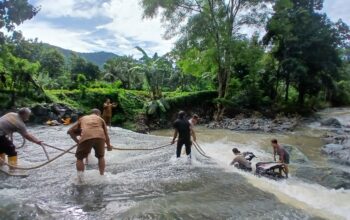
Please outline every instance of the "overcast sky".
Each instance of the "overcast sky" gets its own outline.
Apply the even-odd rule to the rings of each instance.
[[[139,55],[137,50],[134,50],[135,46],[139,46],[143,48],[151,54],[156,52],[163,54],[171,50],[174,40],[165,40],[161,37],[164,32],[160,19],[142,20],[142,10],[139,4],[139,0],[29,0],[30,3],[36,6],[42,6],[39,14],[29,21],[27,21],[19,28],[23,33],[26,38],[38,38],[40,41],[79,52],[85,52],[106,51],[115,53],[119,55]],[[324,10],[332,20],[336,21],[340,18],[348,24],[350,24],[350,7],[349,0],[325,0]]]

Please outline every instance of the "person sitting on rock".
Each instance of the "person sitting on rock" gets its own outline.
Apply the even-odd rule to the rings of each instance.
[[[232,151],[235,156],[235,157],[231,163],[230,165],[234,165],[237,168],[248,171],[252,171],[251,163],[245,158],[237,148],[233,148]]]
[[[288,170],[288,165],[290,161],[289,159],[290,157],[288,152],[279,144],[278,143],[277,139],[272,139],[271,142],[271,144],[273,148],[274,161],[276,161],[276,155],[280,156],[279,157],[279,161],[277,162],[283,163],[283,171],[288,179],[289,168]]]

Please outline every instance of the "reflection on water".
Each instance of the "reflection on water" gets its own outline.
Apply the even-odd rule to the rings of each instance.
[[[233,133],[228,131],[199,129],[198,136],[202,147],[214,159],[208,160],[195,153],[191,162],[187,158],[175,159],[175,146],[152,152],[129,151],[115,151],[106,153],[107,171],[104,177],[99,176],[95,159],[91,159],[82,185],[77,182],[73,155],[68,154],[55,162],[41,169],[30,171],[28,178],[11,178],[0,173],[0,219],[324,219],[346,219],[346,211],[349,207],[346,203],[350,197],[347,190],[330,190],[315,184],[307,184],[292,177],[290,182],[276,182],[238,171],[234,168],[227,165],[232,158],[230,150],[235,144],[242,150],[253,149],[260,158],[269,158],[269,140],[272,135]],[[117,147],[155,147],[169,142],[170,138],[136,134],[122,129],[113,128],[111,132],[111,142]],[[55,146],[67,148],[74,144],[66,135],[66,127],[39,127],[30,128],[33,133]],[[309,149],[299,148],[311,160],[326,162],[316,153],[321,143],[316,138],[308,137],[301,139],[302,135],[277,135],[282,141],[290,144],[303,143]],[[30,144],[19,151],[22,165],[32,165],[45,160],[45,156],[40,148]],[[162,131],[155,133],[170,136],[172,131]],[[57,151],[49,148],[50,155],[58,155]],[[327,197],[332,196],[334,205],[327,202]],[[302,198],[303,194],[313,199]]]

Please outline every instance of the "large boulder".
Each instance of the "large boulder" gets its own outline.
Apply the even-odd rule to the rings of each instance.
[[[300,164],[308,163],[309,161],[309,160],[297,147],[289,145],[283,145],[284,149],[289,153],[290,157],[290,162],[293,163],[302,163]]]
[[[350,147],[338,144],[328,144],[323,147],[322,146],[321,152],[331,157],[332,157],[333,160],[331,161],[346,165],[350,165]]]
[[[321,125],[324,126],[330,127],[334,127],[338,128],[342,127],[342,125],[338,119],[334,118],[329,118],[327,119],[326,119],[322,121],[321,120]]]
[[[315,182],[323,186],[335,189],[339,189],[342,188],[346,189],[350,189],[350,174],[341,170],[339,170],[332,168],[318,168],[307,166],[302,166],[297,169],[295,173],[295,176],[304,180],[308,181],[312,183]]]

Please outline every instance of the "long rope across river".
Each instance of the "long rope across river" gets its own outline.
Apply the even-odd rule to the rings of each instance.
[[[41,164],[35,166],[29,167],[25,167],[15,166],[8,163],[1,158],[0,157],[0,162],[1,162],[11,168],[21,170],[31,170],[38,169],[52,162],[65,155],[66,154],[75,154],[74,152],[70,152],[78,145],[73,145],[73,146],[66,150],[44,143],[41,146],[48,160],[45,162]],[[113,151],[114,150],[125,151],[151,151],[161,149],[173,145],[171,144],[166,144],[153,148],[121,148],[112,146]],[[51,159],[50,158],[48,153],[47,152],[45,147],[51,148],[62,152],[62,153]],[[206,155],[203,149],[201,148],[197,142],[193,142],[193,144],[196,150],[203,156],[207,158],[211,158],[210,157]],[[23,143],[21,147],[23,147]]]

